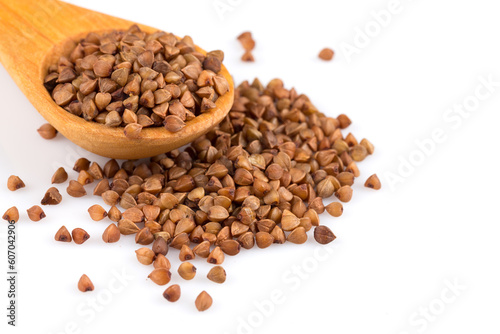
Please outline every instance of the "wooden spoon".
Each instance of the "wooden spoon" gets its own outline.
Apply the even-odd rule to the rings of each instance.
[[[140,139],[129,139],[124,136],[123,128],[113,128],[94,122],[89,122],[68,112],[55,104],[43,83],[49,65],[56,63],[61,55],[67,56],[80,38],[85,37],[88,32],[94,31],[101,32],[115,30],[125,30],[136,23],[96,12],[55,0],[0,0],[0,61],[25,95],[42,116],[69,140],[89,151],[107,157],[121,159],[136,159],[148,157],[167,152],[191,142],[211,129],[227,115],[233,103],[234,91],[232,78],[224,66],[220,72],[228,81],[230,88],[229,92],[218,98],[215,108],[187,122],[185,127],[180,132],[172,133],[162,127],[142,129]],[[138,23],[138,27],[149,34],[158,30]],[[201,48],[196,47],[197,51],[205,53]]]

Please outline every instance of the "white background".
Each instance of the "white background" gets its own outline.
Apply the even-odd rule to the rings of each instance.
[[[175,271],[178,264],[177,251],[171,250],[174,277],[172,282],[181,284],[182,298],[173,305],[162,298],[163,288],[145,279],[151,269],[136,262],[133,238],[123,237],[119,244],[105,245],[99,236],[110,221],[92,222],[86,209],[101,200],[94,196],[77,199],[66,196],[65,185],[58,186],[64,198],[59,206],[44,208],[48,217],[39,222],[30,222],[24,210],[40,201],[56,168],[63,165],[69,172],[76,158],[83,156],[103,164],[107,159],[86,153],[61,136],[51,141],[42,140],[35,131],[44,121],[0,66],[1,133],[0,212],[15,204],[21,211],[18,233],[18,329],[6,327],[7,282],[0,280],[1,333],[57,333],[160,332],[247,333],[323,332],[348,333],[499,333],[500,325],[499,218],[498,137],[500,94],[499,85],[463,119],[446,111],[458,104],[478,102],[474,95],[482,77],[500,81],[499,61],[500,57],[498,8],[492,0],[459,1],[401,0],[398,13],[391,16],[390,22],[361,45],[357,31],[377,27],[371,12],[387,9],[390,1],[280,1],[220,0],[231,8],[219,16],[212,0],[186,1],[116,1],[78,0],[73,3],[184,35],[189,34],[205,50],[224,49],[226,57],[225,63],[237,82],[257,76],[264,82],[278,76],[289,86],[309,95],[319,109],[332,117],[344,112],[354,120],[349,130],[359,139],[368,138],[376,145],[375,154],[360,164],[362,176],[356,183],[353,200],[345,206],[343,217],[334,219],[322,214],[322,223],[332,228],[338,239],[319,249],[312,239],[304,245],[276,245],[264,250],[243,251],[236,257],[226,257],[227,283],[218,286],[204,278],[210,266],[202,260],[195,260],[199,275],[191,282],[181,281]],[[82,246],[54,242],[53,235],[63,223],[70,229],[82,226],[92,237]],[[244,30],[251,30],[257,43],[253,65],[239,61],[242,49],[235,37]],[[193,305],[197,293],[206,289],[215,300],[210,311],[198,313]],[[446,137],[424,156],[415,141],[428,141],[436,130]],[[83,295],[75,287],[84,272],[93,280],[97,290]],[[4,186],[10,174],[20,175],[28,187],[13,193]],[[383,183],[383,190],[377,192],[363,188],[364,179],[377,172]],[[321,62],[316,55],[326,45],[337,51],[333,62]],[[6,272],[6,224],[2,224],[0,267]],[[127,272],[125,283],[115,283],[113,272]],[[359,47],[352,57],[341,51],[348,44]],[[281,303],[268,304],[273,294],[281,294]],[[92,298],[96,298],[99,311],[89,311]],[[111,293],[108,286],[113,284],[122,291]],[[391,185],[388,175],[401,175]],[[458,291],[450,291],[448,285],[459,284]],[[294,267],[307,274],[292,273]],[[256,304],[267,305],[261,312]]]

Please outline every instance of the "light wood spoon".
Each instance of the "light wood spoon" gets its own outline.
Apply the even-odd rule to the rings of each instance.
[[[127,30],[134,22],[96,12],[55,0],[0,0],[0,61],[25,95],[42,116],[69,140],[89,151],[107,157],[121,159],[136,159],[148,157],[167,152],[191,142],[211,129],[227,115],[233,103],[234,90],[232,77],[223,65],[221,73],[228,81],[230,88],[229,92],[218,98],[215,108],[187,122],[185,127],[180,132],[172,133],[162,127],[142,129],[140,139],[129,139],[124,136],[123,128],[113,128],[94,122],[89,122],[68,112],[55,104],[43,83],[49,65],[56,63],[61,55],[68,56],[78,40],[85,37],[88,32],[95,31]],[[159,30],[143,25],[137,24],[144,32],[151,33]],[[197,51],[205,53],[201,48],[196,47]]]

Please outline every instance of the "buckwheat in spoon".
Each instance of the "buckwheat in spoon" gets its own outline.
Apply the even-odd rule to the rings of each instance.
[[[42,116],[69,140],[89,151],[107,157],[121,159],[139,159],[164,153],[189,143],[215,126],[227,115],[233,103],[234,91],[232,78],[222,63],[224,55],[221,51],[206,52],[194,44],[190,37],[178,38],[172,34],[126,20],[99,13],[55,0],[20,0],[14,1],[0,0],[0,61],[22,91]]]

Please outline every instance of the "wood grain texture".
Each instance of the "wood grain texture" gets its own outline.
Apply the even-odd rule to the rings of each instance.
[[[41,115],[63,135],[76,144],[91,152],[107,157],[121,159],[136,159],[154,156],[180,147],[191,142],[218,124],[227,114],[232,106],[234,95],[234,84],[231,76],[224,65],[220,73],[229,81],[230,91],[217,100],[215,108],[187,122],[185,127],[180,132],[172,133],[163,128],[147,128],[142,130],[140,139],[129,139],[124,136],[122,128],[111,128],[95,122],[88,122],[56,105],[43,85],[43,80],[46,75],[49,64],[55,63],[61,55],[68,55],[78,40],[91,31],[103,32],[115,29],[128,29],[134,22],[99,13],[55,0],[0,0],[0,61],[21,90]],[[158,30],[144,25],[138,24],[144,31],[151,33]],[[205,51],[197,47],[197,50],[205,54]],[[170,31],[175,32],[175,27],[171,27]]]

